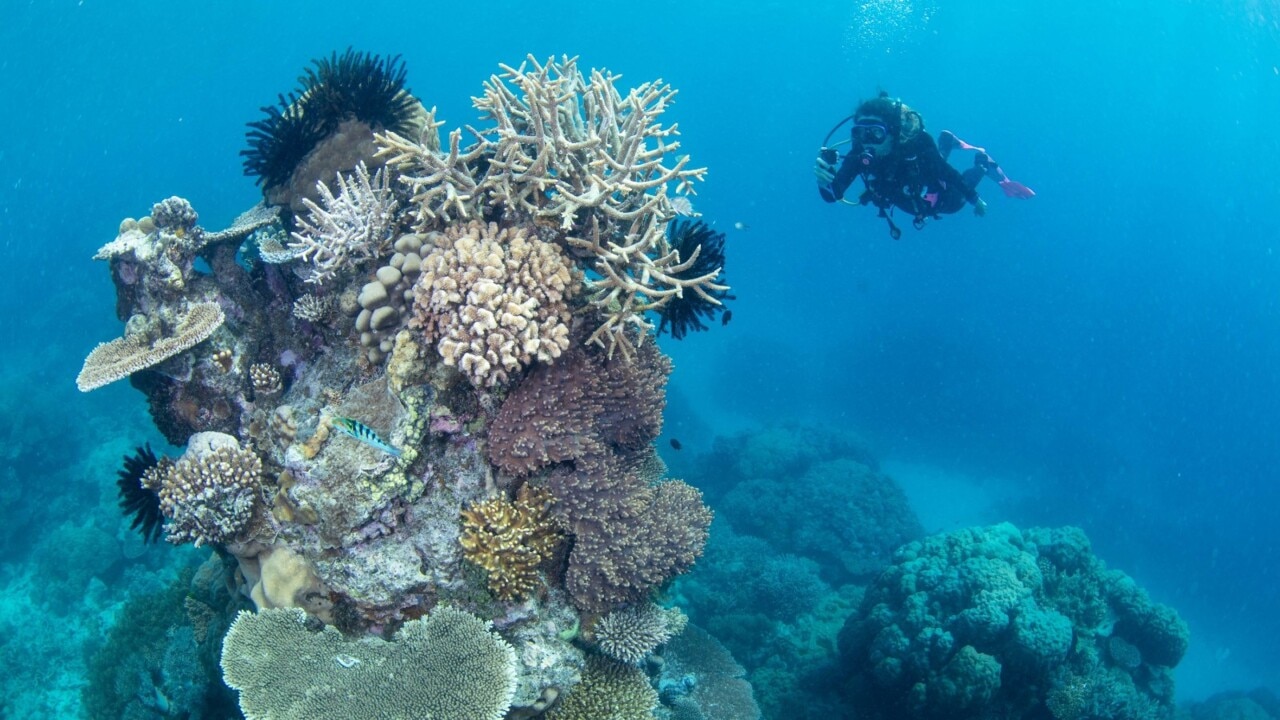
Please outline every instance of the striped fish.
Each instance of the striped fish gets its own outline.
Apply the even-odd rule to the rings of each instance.
[[[373,430],[363,423],[354,419],[338,416],[334,416],[331,420],[331,425],[346,434],[370,446],[396,457],[401,457],[401,451],[382,440]]]

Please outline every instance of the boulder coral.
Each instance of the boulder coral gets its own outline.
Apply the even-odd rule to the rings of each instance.
[[[1086,717],[1143,720],[1164,717],[1172,711],[1172,670],[1187,648],[1188,628],[1172,609],[1154,602],[1125,573],[1109,569],[1092,554],[1087,537],[1077,528],[1020,530],[1007,523],[928,537],[898,549],[890,566],[871,584],[858,611],[849,617],[839,639],[851,702],[871,718],[1024,718],[1038,708],[1047,708],[1055,720],[1073,720]]]

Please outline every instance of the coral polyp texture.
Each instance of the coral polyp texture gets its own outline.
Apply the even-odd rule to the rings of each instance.
[[[415,316],[409,325],[421,329],[446,364],[457,367],[474,385],[488,387],[504,384],[536,360],[551,363],[569,347],[570,300],[581,286],[581,277],[557,245],[528,237],[522,228],[500,228],[495,224],[471,223],[434,236],[434,246],[422,259],[422,275],[414,286]]]
[[[859,718],[1023,718],[1044,710],[1057,720],[1088,718],[1139,720],[1169,717],[1173,711],[1173,671],[1188,647],[1188,627],[1171,608],[1154,602],[1124,573],[1109,569],[1092,554],[1086,535],[1076,528],[1019,530],[1008,524],[963,530],[907,544],[895,553],[893,563],[871,584],[858,611],[848,619],[839,639],[851,697],[860,705]]]
[[[139,456],[120,477],[123,507],[149,537],[216,548],[216,560],[245,608],[226,639],[222,667],[247,717],[534,717],[552,710],[566,717],[647,717],[656,703],[641,659],[678,631],[678,611],[656,611],[652,599],[701,556],[713,515],[696,488],[670,477],[656,452],[671,361],[659,350],[649,313],[682,293],[721,293],[718,266],[694,244],[670,245],[667,230],[680,198],[701,178],[662,117],[676,92],[660,80],[626,91],[608,71],[579,72],[574,59],[501,68],[474,102],[484,122],[440,136],[443,123],[406,92],[400,63],[350,51],[316,63],[296,90],[252,127],[245,168],[262,182],[265,200],[222,231],[206,233],[191,202],[169,197],[140,220],[127,220],[95,257],[109,263],[123,336],[92,353],[78,382],[86,390],[123,378],[146,396],[155,425],[172,445],[187,447],[176,459]],[[628,708],[615,715],[592,714],[598,707]]]

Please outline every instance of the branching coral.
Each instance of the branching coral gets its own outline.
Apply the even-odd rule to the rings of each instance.
[[[435,247],[422,258],[422,272],[414,288],[416,313],[409,326],[423,330],[428,342],[434,343],[446,364],[458,367],[476,387],[491,387],[508,382],[533,361],[552,362],[569,346],[569,311],[567,301],[575,295],[581,282],[558,246],[528,236],[522,228],[500,228],[495,224],[473,223],[434,235]]]
[[[531,217],[554,219],[567,231],[594,211],[604,220],[628,223],[646,215],[666,220],[674,216],[665,188],[674,181],[678,193],[692,193],[692,182],[704,178],[705,168],[688,168],[688,156],[679,156],[670,167],[664,163],[679,147],[677,126],[664,127],[658,120],[677,92],[661,80],[643,84],[623,95],[616,89],[617,75],[593,69],[589,79],[578,71],[576,58],[540,63],[531,56],[518,68],[502,65],[503,73],[486,81],[484,94],[473,103],[496,126],[482,131],[467,127],[476,143],[462,150],[462,129],[451,132],[448,154],[442,153],[434,121],[420,144],[391,132],[377,136],[383,150],[378,154],[404,173],[403,181],[414,189],[421,229],[430,229],[438,219],[476,218],[480,207],[496,206]]]
[[[337,196],[323,183],[316,185],[322,201],[317,203],[308,198],[302,201],[309,211],[309,218],[299,219],[299,230],[292,233],[293,241],[289,246],[298,251],[301,258],[315,265],[307,281],[319,284],[332,279],[361,262],[380,257],[390,249],[392,231],[395,227],[397,202],[390,188],[388,175],[381,168],[371,177],[362,161],[351,174],[336,174],[336,183],[339,191]]]
[[[448,153],[442,151],[433,118],[420,143],[391,132],[377,136],[382,148],[378,155],[402,173],[401,180],[412,189],[419,231],[435,230],[441,221],[481,217],[485,208],[496,208],[517,219],[535,219],[558,226],[575,253],[600,277],[591,303],[605,316],[588,341],[631,356],[632,330],[653,330],[644,313],[688,292],[713,305],[728,288],[715,282],[720,269],[697,261],[698,251],[683,255],[667,246],[664,224],[677,215],[666,190],[673,183],[678,193],[689,193],[706,169],[689,169],[687,155],[668,160],[679,147],[677,126],[664,127],[659,119],[677,92],[660,80],[631,89],[625,96],[616,89],[617,75],[593,69],[589,78],[578,71],[575,58],[541,64],[531,57],[518,68],[503,66],[503,74],[492,76],[475,105],[496,126],[482,131],[466,127],[475,143],[463,149],[461,129],[450,133]]]
[[[459,539],[464,557],[487,570],[489,589],[500,599],[509,601],[527,598],[537,586],[539,565],[549,558],[562,538],[552,525],[548,510],[552,501],[550,493],[525,485],[515,503],[496,497],[462,511],[463,530]]]
[[[650,685],[643,671],[638,668],[599,656],[590,656],[581,682],[560,703],[545,714],[547,720],[652,720],[652,713],[658,704],[658,695]]]
[[[200,433],[191,438],[187,452],[172,468],[163,480],[159,492],[161,507],[171,521],[167,528],[167,536],[170,542],[178,543],[194,541],[197,546],[207,542],[222,543],[232,540],[250,522],[261,493],[262,462],[254,452],[241,449],[235,439],[220,433]]]
[[[131,323],[134,333],[127,333],[124,337],[100,344],[89,354],[77,379],[78,388],[85,392],[98,388],[160,363],[193,347],[213,334],[225,321],[224,313],[216,302],[194,304],[168,332],[150,332],[139,325]]]
[[[634,665],[640,664],[648,654],[684,630],[689,619],[677,608],[663,608],[651,603],[645,603],[637,607],[615,610],[599,618],[592,629],[597,644],[601,652],[618,661]]]

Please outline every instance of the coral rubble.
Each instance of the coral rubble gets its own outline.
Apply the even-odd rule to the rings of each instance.
[[[91,353],[77,383],[85,392],[125,377],[147,397],[155,424],[172,444],[187,446],[181,458],[132,460],[121,480],[127,504],[149,536],[160,533],[158,507],[170,542],[212,545],[234,570],[233,588],[258,614],[241,614],[226,637],[221,666],[247,717],[601,717],[594,707],[626,705],[621,717],[645,717],[657,703],[640,662],[683,629],[683,614],[654,607],[651,596],[700,557],[712,517],[698,490],[666,474],[655,453],[671,364],[655,344],[649,314],[683,295],[722,298],[722,248],[669,243],[667,225],[706,169],[692,168],[661,116],[676,92],[660,81],[622,92],[608,71],[579,72],[575,60],[526,63],[491,77],[475,104],[492,127],[455,129],[442,147],[437,119],[405,90],[402,64],[350,51],[316,63],[293,93],[252,127],[245,171],[259,177],[266,201],[221,232],[205,232],[191,203],[175,197],[156,204],[147,218],[122,222],[118,236],[94,256],[109,263],[125,334]]]

